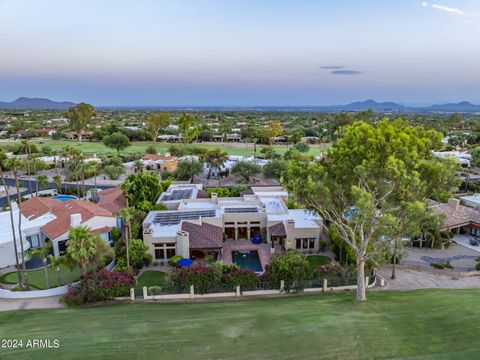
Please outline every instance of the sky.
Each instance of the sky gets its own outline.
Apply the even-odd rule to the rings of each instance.
[[[99,106],[274,106],[331,105],[369,99],[419,105],[426,104],[465,101],[480,103],[480,0],[442,0],[428,1],[404,0],[160,0],[0,0],[0,100],[11,101],[20,96],[51,98],[55,100],[84,101]]]

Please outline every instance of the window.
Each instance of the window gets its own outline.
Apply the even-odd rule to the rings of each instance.
[[[176,255],[176,250],[175,243],[155,243],[153,244],[154,248],[155,260],[166,260]]]
[[[314,249],[315,245],[315,238],[297,238],[295,239],[296,243],[296,247],[295,248],[299,250],[312,249]]]
[[[296,249],[302,249],[302,239],[295,239],[296,241]]]
[[[261,223],[258,221],[252,221],[251,220],[250,225],[258,225]]]
[[[37,235],[27,236],[26,239],[30,244],[31,248],[35,248],[40,246],[40,241],[38,233]]]
[[[229,225],[233,225],[236,223],[232,222],[225,222],[225,226]]]

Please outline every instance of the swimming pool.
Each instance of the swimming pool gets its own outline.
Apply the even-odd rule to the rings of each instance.
[[[262,272],[263,270],[259,257],[257,250],[242,250],[238,251],[232,251],[232,261],[241,267],[249,269],[256,272]]]
[[[78,197],[71,195],[56,195],[58,196],[53,196],[52,199],[61,200],[59,201],[65,202],[69,200],[77,200],[78,198]]]

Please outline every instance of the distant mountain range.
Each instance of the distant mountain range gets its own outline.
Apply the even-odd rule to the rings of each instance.
[[[59,102],[44,98],[36,98],[21,97],[11,102],[0,102],[0,109],[44,109],[61,110],[66,109],[77,104],[70,102]]]
[[[361,102],[354,102],[349,104],[329,107],[324,107],[326,108],[344,110],[360,111],[370,109],[377,111],[399,111],[440,112],[480,112],[480,105],[476,105],[466,101],[458,103],[454,103],[440,104],[422,107],[416,106],[408,106],[399,104],[392,102],[377,102],[373,100],[368,100]]]
[[[413,106],[403,105],[392,102],[377,102],[373,100],[366,100],[343,105],[321,106],[254,106],[250,107],[208,106],[190,106],[186,107],[164,106],[140,107],[130,106],[126,107],[118,106],[102,106],[99,108],[110,109],[188,109],[217,109],[230,110],[234,109],[243,110],[264,110],[268,111],[275,110],[298,111],[313,111],[317,110],[324,111],[362,111],[370,109],[375,111],[386,112],[392,111],[397,112],[480,112],[480,105],[476,105],[466,101],[455,103],[440,104],[428,106]],[[21,97],[11,102],[0,102],[0,109],[44,109],[63,110],[76,104],[72,102],[59,102],[44,98],[35,98]]]

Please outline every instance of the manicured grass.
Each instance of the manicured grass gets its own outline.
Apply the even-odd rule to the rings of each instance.
[[[60,150],[69,145],[75,148],[77,148],[84,153],[94,153],[98,154],[109,153],[115,153],[115,151],[104,146],[102,142],[85,141],[80,145],[77,141],[57,140],[50,140],[46,139],[35,143],[39,146],[48,145],[54,150]],[[245,156],[254,154],[252,145],[247,145],[235,146],[227,144],[209,145],[204,144],[182,145],[183,146],[195,146],[209,149],[217,147],[231,155],[241,155]],[[140,141],[136,142],[132,142],[130,147],[123,151],[124,153],[133,152],[144,152],[149,145],[154,145],[153,142]],[[326,143],[321,145],[311,145],[309,154],[314,155],[319,155],[329,147]],[[157,142],[155,145],[159,153],[165,153],[172,144],[171,143]],[[278,153],[283,154],[288,150],[287,146],[284,145],[280,146],[273,146]],[[0,148],[4,148],[13,143],[5,143],[0,144]],[[260,154],[260,150],[264,146],[260,145],[257,148],[257,153]]]
[[[60,349],[0,349],[0,358],[5,359],[107,359],[377,359],[385,358],[408,359],[478,359],[480,344],[478,340],[478,321],[480,317],[480,289],[470,290],[428,290],[405,292],[370,292],[366,303],[358,303],[353,300],[353,293],[327,294],[225,302],[131,304],[73,309],[15,311],[0,313],[0,339],[60,339]]]
[[[40,268],[38,269],[26,271],[28,272],[29,285],[37,289],[46,289],[46,285],[44,268]],[[61,280],[63,285],[71,283],[80,279],[80,271],[78,268],[74,268],[73,271],[62,265],[60,267],[60,272]],[[5,274],[0,277],[0,282],[7,284],[16,284],[18,280],[17,272],[12,272]],[[58,277],[56,267],[49,266],[48,269],[50,287],[58,287]]]
[[[164,284],[165,276],[166,275],[164,272],[152,270],[145,270],[138,278],[138,283],[137,287],[142,287],[147,286],[145,287],[156,286],[161,286]]]
[[[329,257],[322,255],[310,255],[306,257],[309,263],[311,270],[314,271],[318,266],[323,265],[329,264],[331,263],[331,259]]]

